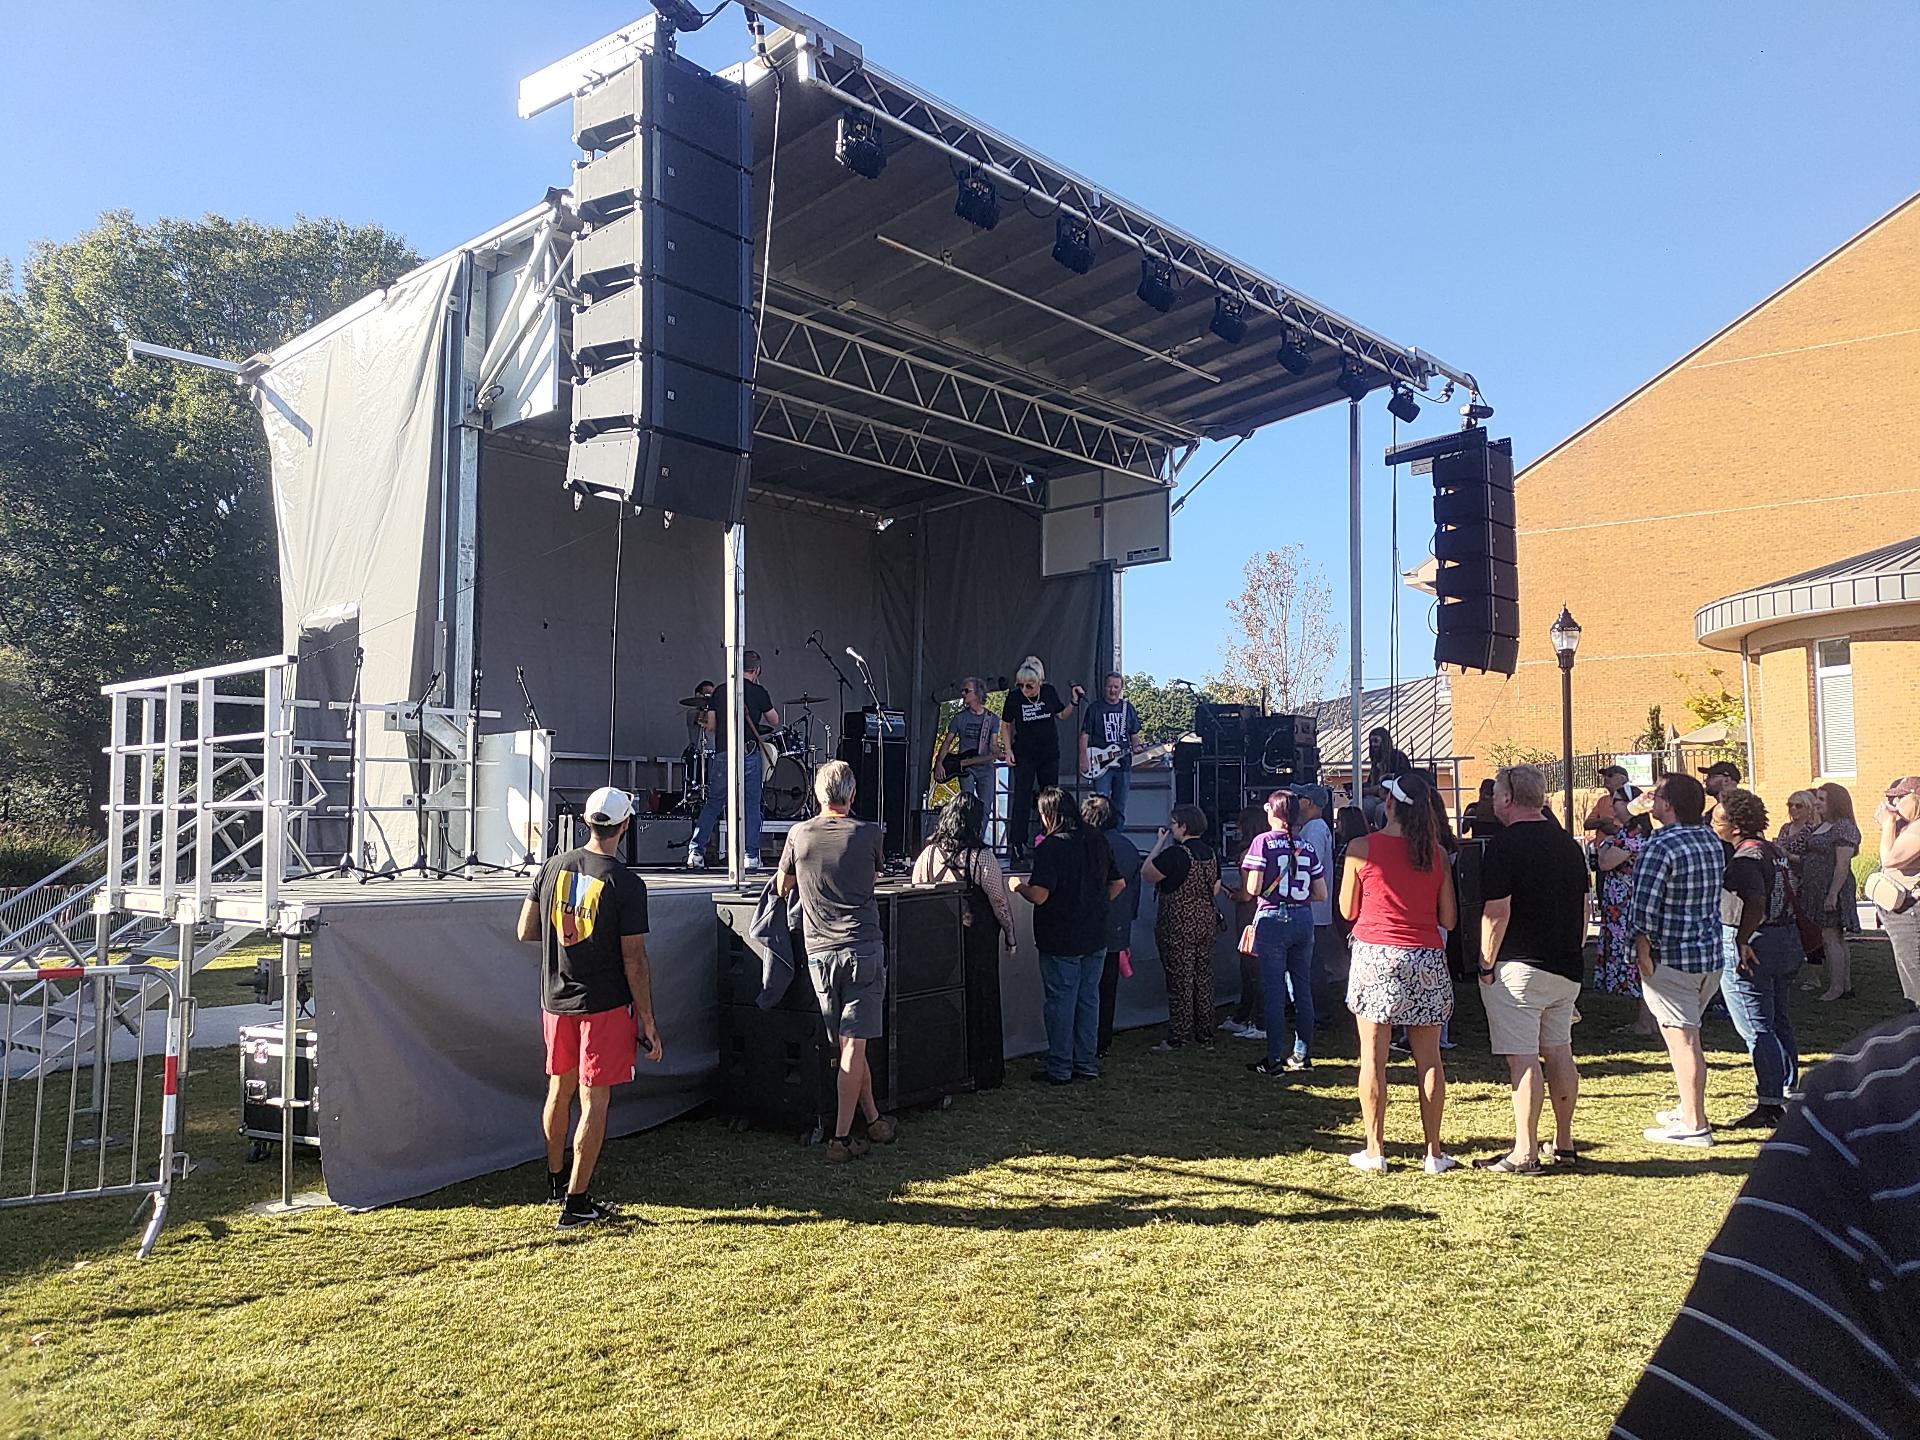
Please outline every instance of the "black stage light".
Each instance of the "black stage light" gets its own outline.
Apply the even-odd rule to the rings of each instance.
[[[1351,400],[1359,400],[1372,388],[1366,372],[1357,361],[1350,357],[1342,359],[1340,372],[1335,383],[1337,388]]]
[[[1247,332],[1246,303],[1244,297],[1221,295],[1216,297],[1215,312],[1209,328],[1213,334],[1231,344],[1237,345],[1243,341]]]
[[[1142,302],[1163,313],[1170,312],[1176,298],[1172,265],[1167,260],[1152,256],[1143,256],[1141,263],[1141,280],[1136,293]]]
[[[1056,238],[1052,252],[1053,259],[1076,274],[1087,274],[1094,260],[1094,248],[1091,225],[1087,221],[1062,213],[1056,218]]]
[[[835,145],[835,158],[844,166],[864,178],[874,179],[879,177],[886,165],[886,155],[877,120],[858,111],[849,111],[838,120]]]
[[[1276,354],[1276,360],[1287,372],[1297,377],[1306,375],[1312,364],[1312,358],[1307,348],[1305,337],[1291,328],[1285,328],[1283,332],[1282,342]]]
[[[663,20],[672,30],[689,33],[699,30],[706,24],[709,17],[701,12],[690,0],[651,0],[652,8],[659,13]]]
[[[1410,424],[1416,420],[1420,412],[1420,407],[1415,400],[1411,391],[1406,385],[1396,385],[1387,406],[1390,414],[1405,423]]]
[[[955,215],[984,230],[993,230],[1000,219],[998,195],[989,181],[971,171],[959,178],[955,208]]]

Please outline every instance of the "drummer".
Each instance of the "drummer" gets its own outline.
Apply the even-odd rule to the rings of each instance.
[[[702,723],[708,701],[715,689],[715,682],[703,679],[694,689],[691,696],[681,701],[685,711],[685,723],[688,737],[687,754],[689,761],[694,754],[712,751],[712,736]]]

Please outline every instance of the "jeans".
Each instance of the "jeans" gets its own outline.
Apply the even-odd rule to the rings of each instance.
[[[1758,962],[1752,975],[1742,975],[1734,964],[1721,971],[1721,991],[1734,1025],[1749,1050],[1756,1079],[1756,1101],[1763,1105],[1784,1105],[1787,1092],[1797,1088],[1799,1059],[1796,1038],[1788,1010],[1791,981],[1804,960],[1796,928],[1790,924],[1760,928],[1751,942]]]
[[[1130,763],[1124,760],[1112,767],[1092,782],[1092,792],[1109,798],[1116,817],[1116,826],[1124,826],[1126,809],[1130,791]]]
[[[1031,832],[1035,798],[1040,790],[1056,786],[1058,782],[1058,758],[1056,754],[1035,760],[1020,758],[1011,771],[1011,790],[1008,818],[1008,844],[1010,852],[1025,851]]]
[[[756,745],[745,752],[744,817],[744,855],[749,864],[759,864],[762,822],[763,755]],[[697,820],[691,844],[691,849],[704,854],[715,834],[727,797],[727,755],[724,750],[714,753],[709,769],[710,782],[707,795]]]
[[[1909,1007],[1920,1006],[1920,903],[1896,913],[1877,907],[1880,923],[1891,944],[1899,983]]]
[[[1119,951],[1107,951],[1104,956],[1099,989],[1099,1009],[1096,1054],[1103,1055],[1110,1049],[1114,1028],[1114,1020],[1120,976]]]
[[[1039,960],[1044,993],[1044,1020],[1048,1041],[1045,1064],[1047,1074],[1058,1081],[1077,1075],[1096,1077],[1100,1073],[1097,1060],[1100,982],[1106,959],[1105,949],[1081,956],[1063,956],[1040,953]]]
[[[1314,1016],[1312,973],[1315,931],[1309,906],[1295,904],[1283,910],[1263,909],[1256,918],[1255,951],[1260,962],[1263,993],[1266,999],[1267,1059],[1276,1064],[1285,1057],[1285,1002],[1290,996],[1293,1010],[1293,1042],[1290,1053],[1304,1060],[1310,1056]]]

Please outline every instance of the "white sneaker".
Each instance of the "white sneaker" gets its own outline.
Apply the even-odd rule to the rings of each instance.
[[[1424,1159],[1423,1166],[1424,1173],[1428,1175],[1437,1175],[1442,1174],[1458,1166],[1457,1160],[1450,1155],[1443,1154],[1437,1157],[1429,1156]]]
[[[1217,1028],[1222,1031],[1232,1034],[1238,1034],[1246,1027],[1246,1022],[1229,1017],[1221,1022]]]
[[[1267,1038],[1266,1030],[1249,1024],[1237,1032],[1239,1037],[1247,1040],[1264,1042]]]
[[[703,852],[690,848],[687,854],[685,866],[688,870],[704,870],[708,866]]]
[[[1362,1171],[1372,1173],[1384,1173],[1388,1167],[1388,1159],[1383,1155],[1374,1155],[1363,1151],[1350,1154],[1347,1160],[1351,1166]]]
[[[1697,1148],[1710,1148],[1715,1144],[1710,1128],[1694,1131],[1681,1130],[1677,1125],[1664,1125],[1643,1130],[1643,1138],[1652,1143],[1667,1144]]]
[[[762,861],[757,857],[745,861],[743,867],[744,873],[752,874],[762,872],[765,867]]]
[[[1683,1118],[1682,1111],[1677,1107],[1657,1111],[1655,1117],[1657,1124],[1663,1128],[1673,1128],[1681,1125]],[[1712,1126],[1710,1121],[1706,1128],[1711,1131]]]

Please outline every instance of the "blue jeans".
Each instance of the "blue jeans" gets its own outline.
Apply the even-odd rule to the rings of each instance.
[[[763,756],[757,745],[744,754],[744,856],[749,863],[759,863],[762,825]],[[704,854],[713,839],[726,804],[727,792],[727,751],[717,751],[709,765],[710,782],[708,792],[697,820],[691,844],[693,849]]]
[[[1100,983],[1107,953],[1103,949],[1084,956],[1064,956],[1040,953],[1039,960],[1044,992],[1044,1020],[1048,1043],[1044,1068],[1056,1080],[1070,1079],[1075,1074],[1092,1077],[1100,1074],[1096,1057],[1099,1031]]]
[[[1261,909],[1255,920],[1255,951],[1260,963],[1265,1010],[1268,1060],[1278,1064],[1285,1056],[1285,1002],[1291,999],[1293,1016],[1293,1056],[1309,1059],[1314,1021],[1312,976],[1315,930],[1309,905],[1289,905],[1285,910]]]
[[[1763,1105],[1784,1105],[1787,1092],[1798,1088],[1798,1045],[1787,1006],[1792,982],[1804,959],[1796,928],[1790,924],[1756,930],[1752,943],[1757,963],[1753,974],[1741,975],[1736,965],[1729,964],[1721,973],[1721,991],[1734,1025],[1749,1050],[1756,1079],[1756,1101]]]
[[[1130,763],[1122,760],[1091,783],[1093,793],[1108,797],[1115,813],[1117,826],[1124,826],[1126,809],[1130,791]]]

